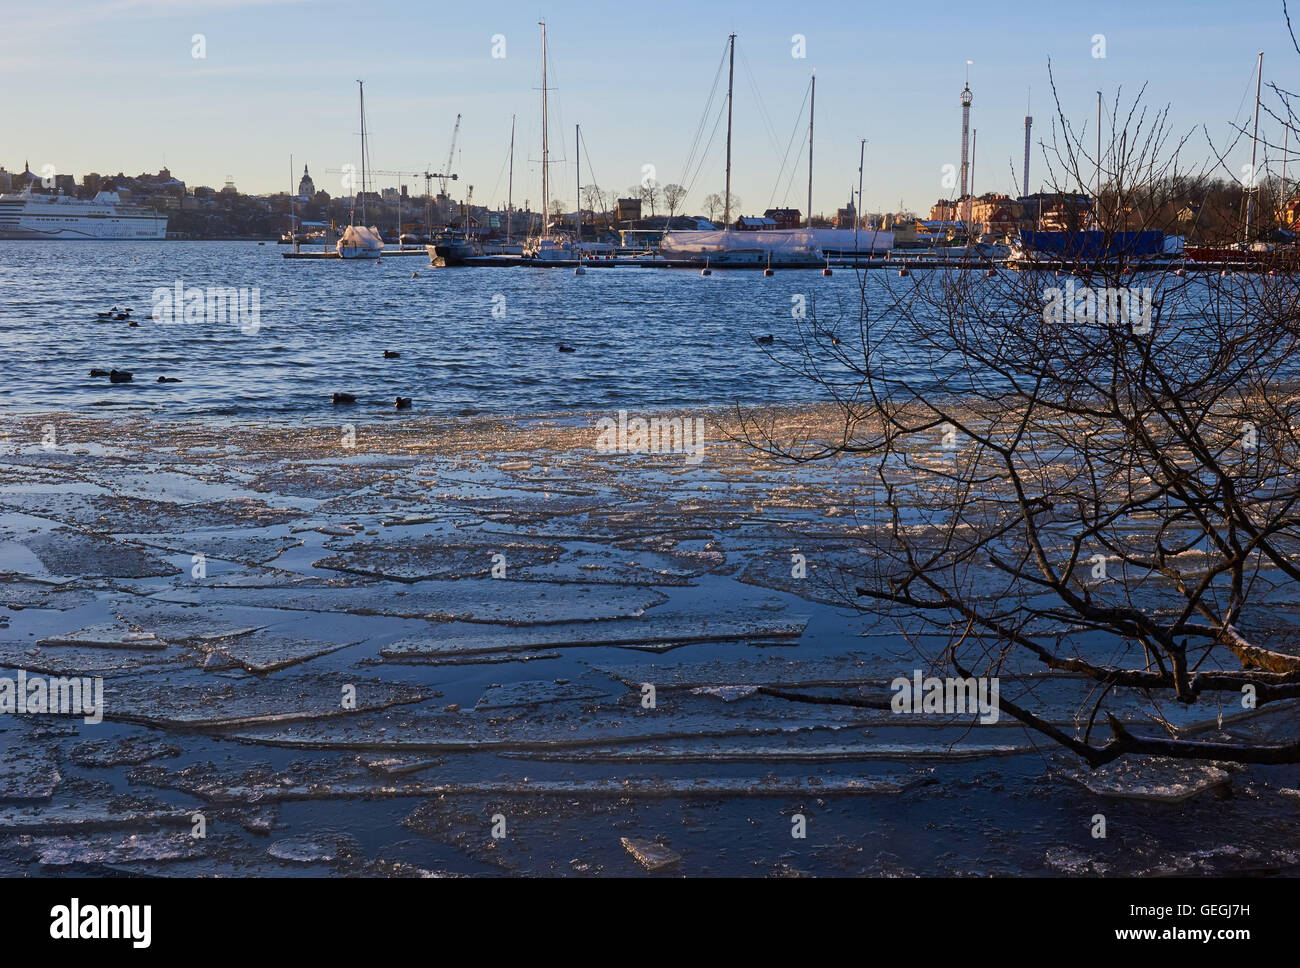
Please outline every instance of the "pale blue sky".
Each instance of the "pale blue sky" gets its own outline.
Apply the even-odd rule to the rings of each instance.
[[[187,183],[219,186],[229,174],[243,191],[276,191],[289,183],[289,157],[310,165],[318,187],[340,195],[339,176],[325,171],[357,160],[357,78],[365,79],[373,165],[379,169],[441,168],[457,112],[464,114],[454,170],[475,187],[474,202],[504,203],[511,114],[518,114],[515,202],[540,200],[539,17],[549,23],[552,108],[553,197],[573,197],[573,124],[580,121],[594,172],[584,163],[583,180],[621,191],[640,180],[643,165],[653,164],[660,182],[679,181],[729,32],[738,33],[733,189],[748,214],[777,203],[805,209],[806,161],[775,183],[813,68],[818,76],[815,210],[832,212],[855,185],[859,138],[867,137],[866,209],[927,208],[940,194],[941,166],[958,162],[963,71],[971,59],[972,126],[978,130],[975,189],[1016,191],[1009,166],[1020,168],[1027,89],[1031,87],[1036,142],[1052,120],[1046,68],[1050,56],[1066,107],[1079,122],[1092,119],[1097,90],[1135,92],[1145,81],[1150,102],[1170,105],[1180,131],[1205,123],[1222,139],[1232,120],[1247,121],[1256,52],[1265,50],[1265,81],[1296,89],[1300,59],[1288,38],[1280,0],[1114,2],[865,2],[861,0],[631,3],[515,2],[460,4],[340,0],[79,0],[41,4],[0,0],[0,81],[7,91],[0,165],[52,164],[63,173],[156,171],[164,162]],[[702,196],[723,187],[721,131],[686,208],[700,212]],[[791,57],[793,34],[806,36],[806,59]],[[206,59],[191,57],[191,37],[206,37]],[[491,57],[494,34],[506,36],[506,58]],[[1092,36],[1105,34],[1106,58],[1092,57]],[[1197,160],[1208,154],[1203,137],[1196,136],[1188,156]],[[1233,153],[1235,165],[1250,160],[1248,143]],[[1035,147],[1033,181],[1043,172],[1040,150]]]

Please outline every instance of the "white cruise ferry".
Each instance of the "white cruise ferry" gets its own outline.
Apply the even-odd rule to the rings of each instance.
[[[100,192],[91,200],[80,200],[67,196],[47,196],[28,192],[0,195],[0,239],[161,240],[166,239],[167,217],[155,211],[123,204],[116,192]]]

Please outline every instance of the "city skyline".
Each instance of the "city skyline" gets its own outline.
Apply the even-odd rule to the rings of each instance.
[[[1041,11],[1024,4],[992,3],[976,11],[941,3],[927,26],[907,22],[907,12],[823,2],[792,13],[773,3],[755,3],[741,15],[667,2],[647,19],[617,9],[596,17],[574,4],[555,3],[539,11],[513,1],[445,23],[382,2],[361,17],[342,4],[309,0],[203,0],[174,4],[122,0],[13,11],[0,46],[0,74],[13,88],[40,75],[34,95],[13,99],[5,160],[71,174],[155,171],[164,165],[189,184],[220,188],[229,175],[243,193],[268,194],[288,190],[308,164],[318,189],[346,195],[337,168],[358,163],[356,78],[365,79],[373,167],[413,173],[401,179],[416,195],[424,190],[418,172],[443,169],[457,113],[463,116],[453,169],[459,198],[472,183],[476,205],[505,206],[511,115],[516,117],[514,204],[540,208],[540,12],[550,27],[552,197],[574,205],[574,123],[583,128],[582,182],[622,194],[652,167],[657,182],[688,184],[688,212],[723,187],[722,131],[715,127],[726,77],[703,126],[710,148],[694,179],[683,173],[730,31],[737,36],[733,187],[743,213],[807,205],[806,84],[814,68],[818,74],[814,211],[832,215],[856,187],[859,139],[868,138],[863,210],[916,210],[957,193],[944,185],[945,166],[960,164],[960,95],[968,59],[971,71],[974,193],[1019,191],[1026,99],[1035,122],[1031,190],[1039,188],[1046,171],[1040,141],[1049,139],[1053,112],[1047,58],[1071,124],[1092,126],[1098,89],[1109,109],[1118,86],[1126,103],[1146,82],[1148,107],[1169,105],[1175,131],[1195,130],[1185,158],[1195,166],[1211,156],[1201,123],[1219,146],[1238,137],[1229,158],[1234,172],[1249,159],[1249,145],[1231,127],[1249,123],[1255,56],[1265,47],[1264,80],[1285,87],[1299,57],[1290,47],[1280,2],[1242,4],[1233,21],[1208,36],[1195,25],[1202,4],[1153,4],[1138,12],[1113,2],[1084,11]],[[39,64],[57,57],[64,67],[42,77]],[[379,175],[375,188],[396,186],[396,176]],[[1265,151],[1272,170],[1281,159]]]

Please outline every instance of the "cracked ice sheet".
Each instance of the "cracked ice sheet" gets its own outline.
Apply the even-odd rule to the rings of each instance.
[[[861,685],[865,683],[882,683],[880,663],[852,654],[835,658],[774,658],[722,660],[678,663],[653,662],[618,664],[594,664],[594,669],[633,686],[652,681],[659,689],[687,689],[723,685],[747,684],[787,686]]]
[[[748,561],[737,579],[743,583],[796,595],[807,600],[834,606],[852,606],[855,602],[855,577],[870,568],[874,559],[872,549],[868,545],[831,547],[814,547],[805,539],[797,548],[757,554]],[[791,576],[791,553],[801,553],[806,558],[807,576],[799,580]]]
[[[610,689],[608,683],[601,685],[581,681],[560,683],[544,680],[531,680],[504,684],[492,684],[485,689],[474,707],[475,711],[502,709],[556,702],[599,698],[609,695]]]
[[[776,746],[769,740],[740,738],[722,741],[705,739],[665,742],[637,749],[605,748],[586,748],[579,750],[505,751],[499,755],[507,758],[551,762],[610,763],[765,763],[796,762],[817,763],[882,761],[915,762],[950,762],[1022,755],[1036,752],[1038,748],[1033,745],[937,743],[882,744],[866,739],[846,745],[838,735],[822,732]]]
[[[205,640],[195,646],[203,652],[230,660],[250,672],[270,673],[365,642],[373,633],[371,625],[376,619],[343,614],[302,616],[298,613],[284,613],[285,620],[264,628],[231,636]]]
[[[110,830],[155,830],[163,826],[191,828],[194,807],[181,808],[155,801],[143,801],[138,798],[115,798],[107,802],[94,804],[60,803],[31,807],[0,806],[0,834],[71,833],[79,835],[87,831]]]
[[[0,668],[23,669],[32,672],[53,675],[107,676],[130,673],[155,673],[187,663],[192,664],[192,659],[180,651],[107,649],[97,646],[71,646],[63,645],[46,648],[0,640]]]
[[[445,540],[415,539],[396,546],[385,544],[353,544],[345,551],[314,562],[312,567],[408,583],[438,578],[474,578],[490,575],[496,554],[503,555],[508,568],[512,570],[557,559],[563,550],[559,546],[518,540],[485,540],[473,534]]]
[[[155,759],[181,756],[181,748],[148,735],[117,737],[111,740],[81,741],[72,745],[69,756],[72,762],[84,767],[109,768],[125,765],[138,765]]]
[[[120,623],[102,623],[73,631],[40,639],[35,644],[39,647],[66,646],[95,647],[115,649],[154,650],[165,650],[169,644],[151,633],[138,631]]]
[[[104,691],[104,719],[174,729],[212,729],[355,716],[368,712],[426,700],[430,693],[422,687],[360,679],[352,675],[338,674],[329,676],[295,676],[266,679],[249,677],[222,683],[143,682],[133,678],[106,681]],[[344,708],[345,687],[355,688],[355,709]]]
[[[73,582],[52,582],[17,579],[6,577],[0,580],[0,606],[13,610],[28,608],[55,609],[64,611],[79,607],[93,601],[94,593],[82,587],[75,587]]]
[[[648,587],[519,581],[508,579],[467,579],[458,581],[425,581],[396,589],[387,585],[320,589],[295,588],[207,589],[178,589],[157,594],[152,600],[175,603],[230,604],[321,612],[340,612],[516,625],[608,619],[641,615],[647,609],[668,600],[663,594]]]
[[[1223,845],[1170,857],[1167,850],[1144,845],[1130,852],[1130,857],[1121,870],[1114,863],[1069,847],[1050,847],[1044,854],[1044,863],[1048,868],[1073,876],[1099,877],[1109,875],[1136,877],[1240,876],[1244,873],[1257,874],[1294,874],[1300,863],[1300,852],[1284,848],[1262,849],[1255,846]]]
[[[128,774],[132,783],[177,790],[211,803],[276,803],[338,799],[503,795],[527,793],[584,797],[618,797],[671,798],[703,795],[737,797],[785,795],[872,795],[901,793],[933,780],[928,771],[892,776],[845,777],[761,776],[704,778],[647,777],[580,779],[521,779],[462,782],[396,778],[384,783],[344,764],[292,764],[288,770],[251,769],[238,774],[206,763],[175,771],[160,767],[138,767]]]
[[[291,509],[274,508],[253,499],[235,498],[218,503],[186,504],[104,494],[29,492],[0,493],[0,507],[58,521],[65,524],[113,533],[165,533],[176,534],[220,528],[247,527],[257,528],[287,523],[301,516],[303,512]]]
[[[63,530],[54,530],[20,542],[35,555],[48,575],[84,578],[138,578],[168,576],[178,572],[178,568],[134,545],[99,535]]]
[[[227,659],[249,672],[266,673],[276,671],[363,643],[369,636],[349,636],[340,642],[336,631],[323,626],[319,621],[300,625],[300,631],[294,633],[291,626],[259,631],[236,637],[205,643],[201,648],[209,654]]]
[[[144,861],[169,862],[195,859],[222,848],[217,838],[196,838],[188,832],[149,831],[133,833],[96,833],[73,836],[41,835],[20,838],[17,845],[21,849],[30,851],[41,865],[49,867],[89,866],[111,866],[136,863]],[[225,838],[230,843],[237,843],[235,838]]]
[[[25,743],[21,747],[5,749],[0,760],[0,802],[19,803],[49,801],[62,780],[54,750],[43,746],[32,746]],[[10,743],[17,737],[6,737],[6,741]]]
[[[162,549],[170,553],[190,555],[201,554],[210,560],[231,561],[249,565],[262,565],[279,557],[286,551],[302,544],[300,539],[283,536],[271,536],[256,534],[186,532],[182,534],[144,534],[131,536],[134,541],[151,548]]]
[[[1177,803],[1214,788],[1226,786],[1230,783],[1230,773],[1216,766],[1199,763],[1180,763],[1154,757],[1132,757],[1093,771],[1072,771],[1066,775],[1093,793],[1109,797]]]
[[[501,496],[485,497],[470,497],[453,494],[442,496],[442,500],[451,505],[463,508],[489,520],[518,525],[540,523],[555,517],[562,517],[603,510],[610,504],[611,498],[599,494],[590,496],[558,495],[540,497],[531,492],[502,490]]]
[[[794,640],[801,636],[810,617],[804,615],[782,616],[779,620],[715,613],[686,614],[665,612],[659,607],[646,613],[644,617],[530,628],[478,628],[452,624],[433,629],[428,636],[401,639],[381,649],[380,653],[386,660],[531,650],[542,648],[589,646],[621,646],[650,649],[656,645],[674,646],[690,642],[715,642],[757,640]]]
[[[653,710],[639,709],[639,696],[630,694],[603,702],[559,700],[538,706],[489,712],[433,710],[427,707],[399,707],[368,716],[223,730],[227,738],[285,747],[406,753],[591,746],[701,737],[780,735],[819,729],[833,730],[889,722],[891,713],[817,704],[797,704],[758,695],[735,705],[686,694],[674,694]]]

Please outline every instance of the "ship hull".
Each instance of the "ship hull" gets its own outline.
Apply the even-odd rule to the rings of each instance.
[[[165,240],[167,219],[122,220],[125,224],[88,225],[80,224],[78,220],[68,220],[69,224],[32,225],[22,222],[0,224],[0,240],[103,241],[142,241]]]

